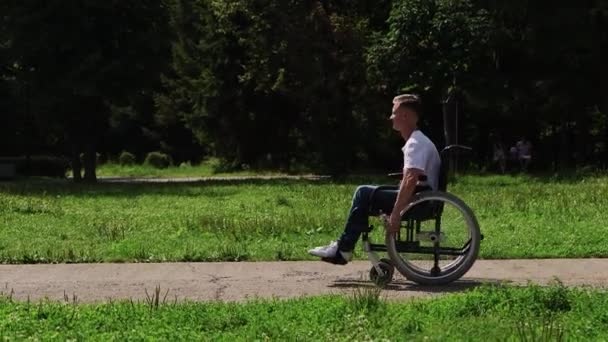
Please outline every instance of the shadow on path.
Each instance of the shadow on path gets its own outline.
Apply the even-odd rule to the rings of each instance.
[[[420,285],[411,281],[403,279],[393,281],[382,289],[388,291],[395,291],[400,292],[405,291],[412,292],[435,293],[448,293],[465,291],[485,284],[500,285],[507,283],[503,280],[495,279],[462,279],[446,285],[439,285],[435,286],[427,285]],[[346,289],[369,288],[374,288],[375,284],[368,280],[340,279],[331,284],[327,287]]]

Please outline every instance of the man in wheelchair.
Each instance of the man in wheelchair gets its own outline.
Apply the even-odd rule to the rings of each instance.
[[[335,264],[346,265],[352,258],[352,252],[361,234],[369,229],[369,215],[376,215],[380,213],[390,214],[389,225],[389,231],[399,231],[401,217],[400,213],[405,210],[416,189],[422,187],[431,188],[437,191],[440,165],[441,161],[440,156],[433,142],[417,128],[417,124],[422,111],[421,101],[417,95],[404,94],[394,98],[391,119],[393,129],[399,132],[405,141],[405,145],[402,149],[404,155],[403,178],[397,190],[381,188],[376,186],[364,185],[358,187],[355,192],[344,231],[338,240],[332,242],[328,245],[319,247],[309,250],[309,254],[320,257],[324,261]],[[419,180],[426,180],[425,184]]]

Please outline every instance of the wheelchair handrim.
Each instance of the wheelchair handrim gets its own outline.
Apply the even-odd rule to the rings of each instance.
[[[408,277],[408,274],[413,273],[416,277],[421,279],[430,283],[436,282],[441,283],[450,278],[449,281],[453,281],[455,276],[458,278],[468,271],[474,262],[478,254],[480,237],[479,227],[476,219],[472,211],[464,202],[454,195],[447,193],[433,191],[429,191],[417,195],[408,207],[408,210],[425,201],[439,201],[450,204],[459,210],[462,215],[465,219],[470,241],[470,245],[464,255],[459,256],[451,262],[443,267],[440,274],[436,276],[432,275],[430,270],[425,270],[412,263],[408,260],[403,258],[397,250],[395,242],[396,238],[396,233],[387,234],[386,243],[389,255],[394,262],[396,267],[404,276]]]

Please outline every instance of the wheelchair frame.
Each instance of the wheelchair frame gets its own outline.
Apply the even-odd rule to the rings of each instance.
[[[470,151],[469,147],[458,145],[451,145],[444,148],[441,152],[441,165],[439,177],[439,191],[433,191],[428,188],[422,189],[415,193],[407,208],[401,214],[401,229],[395,233],[387,234],[385,244],[374,244],[369,237],[369,233],[374,227],[370,226],[368,231],[362,234],[363,249],[367,254],[372,266],[369,277],[379,286],[383,286],[392,280],[395,266],[403,276],[420,284],[429,285],[437,285],[446,284],[458,279],[467,272],[476,260],[479,249],[480,242],[483,238],[479,230],[479,226],[472,210],[459,198],[447,192],[447,186],[449,161],[445,155],[451,151],[458,149]],[[441,218],[445,203],[450,203],[457,207],[463,214],[471,233],[469,240],[461,248],[441,247],[442,234],[441,229]],[[413,253],[433,255],[434,264],[430,272],[423,272],[407,265],[401,258],[399,253]],[[420,246],[420,240],[415,239],[421,232],[421,225],[423,221],[435,220],[434,232],[428,233],[428,240],[434,245],[431,247]],[[457,261],[462,258],[462,262],[447,268],[442,271],[439,266],[439,259],[441,255],[456,256]],[[427,204],[433,206],[422,209],[422,213],[412,213],[411,209],[426,201],[435,201]],[[398,190],[398,186],[380,186],[371,194],[370,203],[372,203],[376,191],[383,190]],[[390,259],[381,259],[376,252],[388,252]],[[388,228],[388,216],[381,214],[385,228]],[[401,242],[401,231],[404,227],[406,240]],[[391,174],[388,176],[402,175],[398,174]],[[442,201],[438,206],[436,201]]]

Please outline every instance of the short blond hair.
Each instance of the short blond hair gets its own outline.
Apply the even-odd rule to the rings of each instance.
[[[420,98],[418,95],[414,94],[402,94],[395,97],[394,97],[393,101],[394,105],[396,103],[400,104],[405,103],[409,103],[416,102],[421,103]]]
[[[422,113],[422,102],[419,95],[415,94],[400,94],[402,95],[395,96],[393,100],[393,104],[397,104],[401,107],[406,107],[416,112],[419,117]]]

